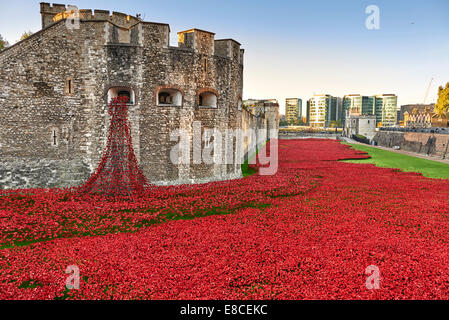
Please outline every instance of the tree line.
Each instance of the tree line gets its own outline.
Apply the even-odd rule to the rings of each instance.
[[[0,33],[0,51],[4,50],[5,49],[10,46],[9,42],[5,39],[4,39],[2,35]],[[20,41],[24,40],[31,36],[34,33],[30,31],[26,32],[24,32],[21,36],[19,40]]]

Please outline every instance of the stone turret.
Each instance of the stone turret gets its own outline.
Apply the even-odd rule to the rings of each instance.
[[[238,42],[232,39],[221,39],[219,40],[215,40],[215,54],[221,56],[226,57],[230,59],[238,62],[243,65],[243,58],[244,50],[240,48],[241,44]]]
[[[62,4],[54,4],[52,5],[48,3],[40,3],[40,11],[42,19],[42,27],[43,29],[50,25],[54,23],[54,17],[59,14],[61,14],[67,11],[67,9],[66,5]]]
[[[193,49],[197,53],[208,55],[213,55],[215,51],[214,45],[214,41],[215,33],[210,32],[198,29],[189,29],[191,30],[182,31],[178,33],[178,46],[181,48]]]

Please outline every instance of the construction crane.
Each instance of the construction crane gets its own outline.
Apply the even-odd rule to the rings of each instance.
[[[432,83],[434,79],[433,77],[432,77],[429,84],[427,89],[426,92],[424,99],[423,104],[426,104],[427,99],[429,94]]]

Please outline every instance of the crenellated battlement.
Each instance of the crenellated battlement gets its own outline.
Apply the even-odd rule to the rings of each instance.
[[[170,28],[168,24],[162,24],[142,21],[141,19],[121,12],[97,9],[79,9],[73,6],[61,4],[40,3],[40,10],[42,17],[42,27],[45,28],[60,20],[78,18],[82,21],[93,21],[97,22],[104,21],[108,21],[120,30],[112,31],[109,42],[114,43],[129,43],[130,35],[130,30],[140,22],[145,25],[155,25],[156,30],[161,25],[166,26],[161,33],[161,38],[159,43],[165,48],[169,47]],[[199,29],[193,28],[184,31],[178,32],[178,48],[183,49],[190,50],[202,55],[217,56],[229,59],[237,63],[243,64],[243,60],[244,50],[241,49],[241,44],[233,39],[223,39],[215,40],[215,33]],[[114,32],[118,34],[114,37]]]
[[[79,19],[84,20],[109,21],[112,23],[121,27],[127,28],[141,21],[139,18],[120,12],[112,12],[105,10],[96,9],[92,11],[91,9],[80,9],[75,12],[75,7],[73,6],[61,4],[40,3],[40,11],[42,18],[42,29],[60,20],[75,16],[79,14]]]
[[[51,5],[50,3],[40,3],[40,11],[42,19],[42,28],[45,28],[53,23],[54,23],[53,19],[56,15],[61,14],[67,11],[67,9],[66,5],[60,4],[55,4]]]
[[[210,55],[215,55],[227,58],[238,62],[242,64],[243,62],[243,55],[244,51],[240,48],[241,44],[233,39],[225,39],[215,40],[215,33],[194,28],[184,31],[178,32],[178,48],[191,49],[201,54]]]
[[[40,3],[41,12],[56,13],[58,13],[63,12],[67,10],[67,8],[65,4],[55,4],[57,3],[52,4],[48,3],[42,3],[44,2]]]

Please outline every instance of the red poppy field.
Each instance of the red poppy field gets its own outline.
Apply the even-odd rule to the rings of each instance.
[[[332,140],[279,140],[279,170],[275,176],[253,175],[243,179],[191,186],[149,187],[139,198],[108,200],[99,196],[80,199],[74,198],[70,190],[29,190],[1,191],[0,198],[0,299],[361,299],[449,299],[449,181],[426,178],[417,173],[404,173],[394,169],[379,168],[372,165],[344,163],[337,160],[367,158],[364,154]],[[78,265],[80,273],[80,289],[66,290],[66,267]],[[372,265],[378,267],[380,274],[380,289],[367,290],[365,269]]]

